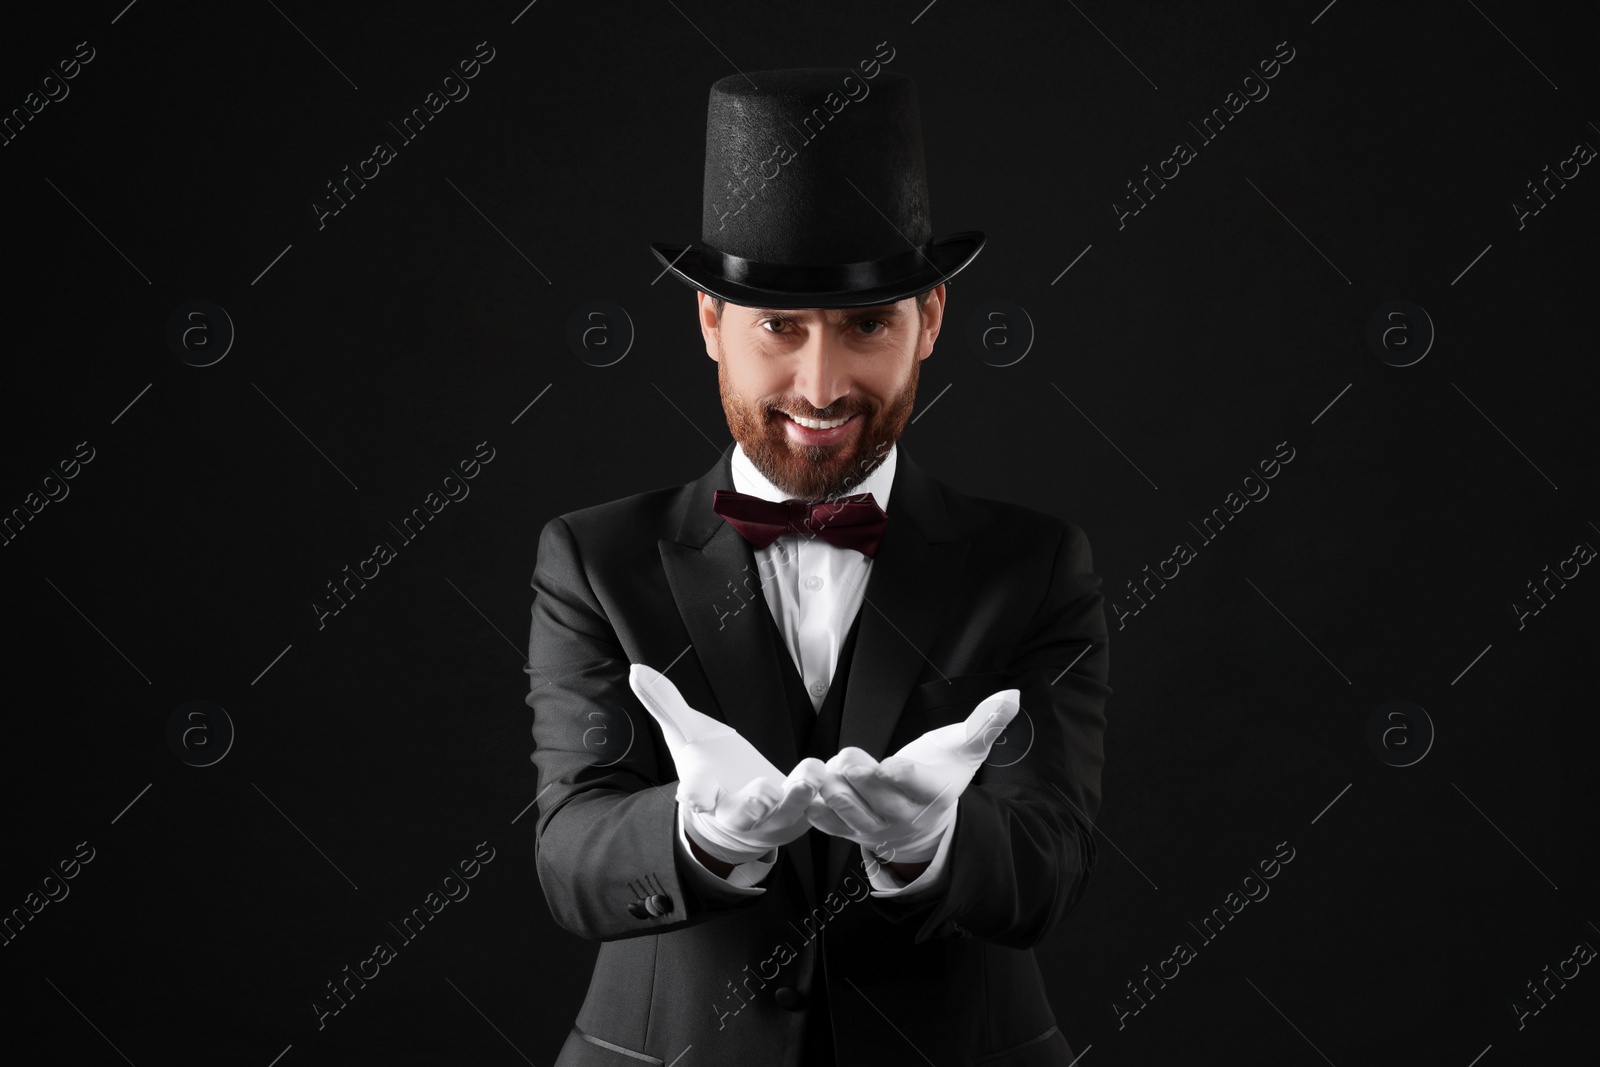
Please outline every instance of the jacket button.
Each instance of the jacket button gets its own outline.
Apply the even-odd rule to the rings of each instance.
[[[959,937],[961,932],[961,927],[953,921],[946,921],[938,926],[934,932],[939,938],[949,939]]]
[[[644,905],[638,901],[632,901],[627,906],[627,910],[630,915],[638,919],[644,919],[648,917],[648,913]]]
[[[673,903],[669,896],[659,893],[652,895],[645,900],[644,905],[649,914],[655,916],[660,916],[672,911]]]
[[[774,1000],[780,1008],[787,1011],[794,1012],[800,1011],[805,1005],[806,997],[793,987],[781,986],[774,990]]]

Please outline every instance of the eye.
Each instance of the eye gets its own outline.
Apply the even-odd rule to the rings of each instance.
[[[775,325],[779,327],[783,327],[787,325],[786,320],[779,318],[770,318],[762,320],[760,324],[763,328]],[[785,332],[783,329],[773,329],[765,331],[767,332],[778,334]]]
[[[886,330],[888,325],[885,320],[877,319],[870,319],[866,320],[860,320],[857,324],[867,335],[871,336],[880,334]],[[879,329],[871,330],[867,329],[867,327],[876,325]]]

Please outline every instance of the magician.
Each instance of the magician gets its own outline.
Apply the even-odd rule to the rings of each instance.
[[[700,243],[650,246],[662,265],[696,292],[698,321],[734,442],[698,479],[562,514],[539,533],[529,645],[538,882],[557,924],[599,948],[585,1000],[555,1061],[558,1067],[885,1065],[906,1064],[1065,1067],[1075,1059],[1032,952],[1080,901],[1095,863],[1109,661],[1103,600],[1084,530],[1052,514],[958,491],[921,468],[898,442],[913,412],[919,373],[945,323],[949,281],[980,252],[981,231],[934,237],[915,83],[879,68],[862,96],[856,70],[807,68],[733,74],[710,87]]]

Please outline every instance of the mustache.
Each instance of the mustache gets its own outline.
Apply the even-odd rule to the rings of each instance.
[[[829,420],[842,417],[846,418],[856,414],[868,414],[863,409],[837,410],[831,410],[827,413],[805,412],[792,412],[782,408],[773,408],[776,413],[791,415],[795,417],[822,420]]]

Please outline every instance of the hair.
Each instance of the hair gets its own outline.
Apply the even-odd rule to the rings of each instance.
[[[931,294],[931,288],[920,293],[915,296],[917,310],[920,316]],[[713,301],[717,318],[719,322],[727,302],[723,297],[713,297]]]

